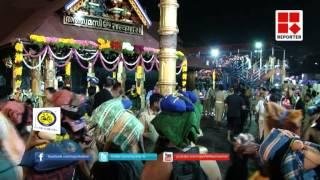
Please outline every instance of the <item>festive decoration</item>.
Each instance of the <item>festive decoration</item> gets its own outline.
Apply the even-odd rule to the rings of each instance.
[[[123,42],[122,44],[122,48],[123,50],[134,51],[134,46],[133,46],[128,42]]]
[[[20,88],[20,87],[22,83],[22,81],[21,80],[17,80],[16,79],[15,84],[16,89]]]
[[[31,36],[30,34],[30,40],[35,43],[41,45],[46,45],[50,44],[56,46],[60,48],[68,47],[81,48],[86,48],[90,49],[97,48],[98,46],[98,44],[94,42],[90,41],[82,40],[76,40],[69,38],[64,38],[48,37],[37,35],[32,34]]]
[[[111,44],[111,48],[116,51],[121,51],[122,49],[122,45],[120,41],[112,41]]]
[[[186,91],[187,77],[187,61],[188,60],[184,59],[181,66],[182,74],[182,90],[185,91]]]
[[[134,51],[138,53],[138,54],[142,54],[140,53],[144,52],[144,46],[142,45],[134,45]]]
[[[136,93],[139,95],[141,95],[142,90],[141,86],[137,86],[136,89]]]
[[[177,51],[176,54],[179,60],[181,57],[181,59],[184,58],[185,55],[183,55],[185,54],[180,51]]]
[[[148,53],[158,54],[160,50],[160,49],[153,48],[149,47],[145,47],[143,48],[144,52],[150,52]]]
[[[140,64],[137,68],[136,73],[136,79],[142,79],[143,77],[143,68]]]
[[[117,73],[118,72],[114,71],[112,73],[112,78],[115,79],[116,79],[116,75]]]
[[[18,50],[15,56],[15,65],[19,63],[23,62],[28,69],[35,69],[41,66],[45,58],[48,57],[55,59],[55,67],[65,67],[65,80],[70,83],[71,69],[71,60],[76,60],[82,69],[89,69],[83,61],[90,62],[93,67],[97,61],[100,61],[103,68],[108,71],[115,72],[120,62],[128,71],[132,71],[136,70],[136,78],[140,79],[139,83],[143,83],[142,79],[144,79],[144,71],[149,72],[155,69],[159,70],[159,61],[156,55],[159,53],[159,49],[152,48],[139,45],[133,45],[128,42],[112,41],[106,40],[102,38],[97,39],[97,43],[90,41],[75,40],[70,38],[64,38],[48,37],[37,35],[31,35],[29,40],[43,48],[35,54],[23,47],[23,44],[16,44],[14,49]],[[181,51],[177,51],[177,60],[184,60],[176,65],[179,70],[176,75],[182,74],[183,81],[182,83],[184,88],[186,86],[187,74],[187,61],[184,55]],[[14,72],[16,76],[22,76],[22,68],[18,67]],[[40,59],[36,63],[28,64],[31,63],[24,60],[28,58],[32,60],[36,58]],[[113,73],[114,79],[117,73]],[[106,51],[111,51],[111,53],[106,53]]]
[[[19,43],[16,43],[15,48],[16,52],[22,52],[23,50],[23,44],[21,42],[17,42]]]
[[[99,47],[100,50],[109,49],[111,48],[111,44],[110,41],[102,39],[103,38],[100,38],[96,41],[98,41]]]
[[[23,54],[21,53],[16,53],[15,56],[15,63],[21,63],[23,60]],[[16,52],[18,52],[17,50]]]
[[[30,35],[30,40],[35,42],[38,43],[46,43],[47,41],[46,42],[46,37],[44,36],[34,35]]]
[[[22,66],[19,66],[15,68],[14,72],[16,76],[21,76],[22,74]]]
[[[151,57],[155,54],[158,54],[160,50],[155,48],[145,47],[141,45],[133,45],[128,42],[112,41],[106,40],[102,38],[97,38],[97,43],[92,41],[80,40],[76,40],[69,38],[65,38],[47,37],[38,35],[30,34],[30,40],[36,44],[43,46],[48,46],[48,45],[62,49],[63,48],[87,49],[96,49],[100,50],[104,52],[107,50],[112,50],[118,53],[128,52],[128,51],[132,52],[136,54],[141,54],[146,55]],[[69,51],[67,55],[63,57],[59,57],[55,54],[53,52],[51,48],[49,48],[49,53],[54,56],[55,59],[63,60],[69,57],[73,52]],[[177,59],[184,59],[185,55],[181,51],[177,51]],[[32,55],[30,52],[28,55],[32,57],[37,57],[40,55]],[[86,59],[81,57],[80,57],[80,59]],[[22,59],[20,56],[18,59]],[[16,47],[21,49],[21,47]],[[89,59],[93,59],[93,57]]]
[[[13,76],[15,80],[14,89],[15,87],[14,91],[15,90],[19,88],[20,88],[22,82],[21,81],[22,78],[21,77],[23,72],[23,68],[22,64],[23,60],[23,43],[20,41],[18,41],[15,45],[15,63],[13,67],[14,67],[13,72]]]
[[[65,71],[65,75],[67,76],[71,76],[71,62],[69,62],[66,64]]]
[[[124,53],[120,53],[114,58],[116,59],[112,61],[108,61],[106,57],[105,59],[105,54],[98,50],[94,52],[90,51],[90,56],[86,57],[82,54],[76,49],[74,48],[70,49],[68,53],[64,56],[59,56],[53,52],[53,51],[50,46],[51,45],[46,45],[39,53],[35,55],[25,49],[24,48],[25,55],[24,53],[24,57],[39,58],[39,63],[35,66],[31,66],[27,64],[28,63],[23,60],[23,61],[28,68],[30,69],[34,69],[40,66],[42,63],[47,54],[55,59],[60,60],[65,60],[67,61],[63,64],[56,63],[55,65],[58,67],[62,67],[66,66],[68,60],[66,60],[67,58],[71,59],[73,56],[83,70],[84,69],[89,69],[80,61],[93,61],[93,65],[99,60],[104,68],[108,71],[114,71],[117,67],[119,63],[119,62],[123,61],[125,66],[127,70],[131,71],[135,70],[139,63],[140,64],[144,67],[145,67],[145,64],[151,64],[150,68],[144,68],[145,72],[149,72],[153,70],[153,69],[155,65],[158,71],[159,69],[159,59],[158,61],[156,54],[150,55],[150,59],[145,59],[143,54],[138,55],[137,59],[133,62],[130,62],[126,60],[123,54]],[[180,70],[177,74],[181,74],[182,68],[181,64],[176,68],[180,68]],[[105,64],[111,65],[114,67],[110,68]]]

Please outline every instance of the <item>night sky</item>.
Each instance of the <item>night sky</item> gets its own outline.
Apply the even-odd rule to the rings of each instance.
[[[288,52],[289,57],[292,56],[292,62],[320,61],[320,0],[266,0],[262,1],[242,0],[196,0],[178,0],[180,7],[178,10],[178,25],[180,30],[179,37],[182,39],[184,48],[185,47],[213,46],[239,44],[254,45],[255,41],[259,40],[267,44],[273,44],[284,47]],[[303,10],[304,22],[304,42],[284,42],[280,43],[275,41],[275,10]],[[159,20],[159,11],[158,6],[159,0],[139,0],[146,9],[148,14],[154,22]]]

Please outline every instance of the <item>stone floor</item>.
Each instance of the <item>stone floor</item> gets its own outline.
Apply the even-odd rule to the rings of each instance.
[[[216,127],[214,122],[214,118],[212,117],[203,117],[202,121],[201,122],[201,128],[203,132],[203,136],[199,138],[198,144],[207,147],[209,152],[212,153],[229,153],[230,149],[230,144],[227,140],[227,131],[225,127],[220,128]],[[230,161],[219,161],[218,163],[222,176],[224,177],[226,173],[227,169],[230,165]]]
[[[227,131],[225,123],[227,122],[223,121],[223,125],[220,128],[215,126],[214,117],[206,116],[202,118],[201,124],[201,128],[203,132],[203,136],[199,138],[198,144],[204,146],[208,148],[209,152],[214,153],[229,153],[230,151],[230,144],[227,139]],[[230,166],[230,161],[219,161],[218,164],[223,178],[223,180],[225,176],[229,166]],[[257,128],[256,124],[252,119],[251,123],[247,123],[246,128],[246,132],[249,132],[254,135],[257,135]]]

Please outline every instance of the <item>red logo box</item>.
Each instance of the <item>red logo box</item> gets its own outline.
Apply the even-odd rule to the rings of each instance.
[[[276,29],[275,35],[276,41],[302,41],[303,39],[303,11],[301,10],[277,10],[275,15],[276,25],[275,29]]]

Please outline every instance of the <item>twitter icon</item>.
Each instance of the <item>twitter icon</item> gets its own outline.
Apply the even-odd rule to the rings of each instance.
[[[99,162],[108,162],[108,152],[99,152],[98,159],[99,157]]]

